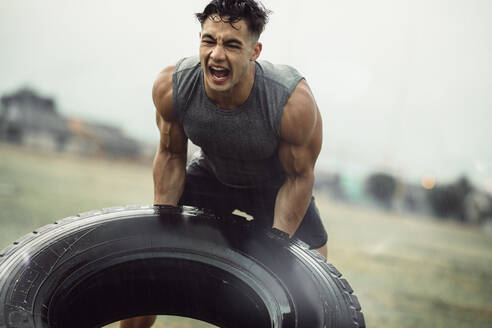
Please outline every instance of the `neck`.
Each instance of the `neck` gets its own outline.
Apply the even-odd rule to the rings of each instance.
[[[252,61],[249,67],[245,77],[235,86],[229,90],[221,92],[216,91],[210,89],[205,83],[205,90],[207,95],[210,99],[218,107],[224,109],[234,109],[238,107],[244,103],[248,98],[252,90],[254,84],[256,68],[256,65],[254,61]]]

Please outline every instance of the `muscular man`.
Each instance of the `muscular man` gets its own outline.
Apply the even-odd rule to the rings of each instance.
[[[327,253],[327,237],[312,195],[315,163],[321,147],[322,137],[322,124],[320,114],[308,84],[294,68],[257,60],[262,50],[262,44],[258,41],[267,19],[268,11],[253,0],[212,0],[203,12],[196,15],[201,24],[199,57],[180,59],[175,66],[165,68],[158,76],[153,88],[153,98],[156,109],[156,119],[160,134],[160,143],[154,160],[153,171],[155,204],[176,206],[184,204],[213,209],[219,216],[226,217],[236,209],[252,215],[256,224],[281,230],[304,241],[326,257]],[[153,324],[155,317],[147,316],[122,321],[121,327],[147,328]],[[188,139],[201,148],[200,154],[195,156],[186,168]]]

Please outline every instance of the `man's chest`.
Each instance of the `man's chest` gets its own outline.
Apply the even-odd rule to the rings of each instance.
[[[257,160],[269,158],[277,152],[278,146],[278,139],[273,130],[267,114],[260,108],[243,108],[236,112],[213,108],[196,106],[188,109],[183,121],[183,127],[186,135],[193,143],[201,147],[204,152],[218,155],[224,157],[241,160]]]

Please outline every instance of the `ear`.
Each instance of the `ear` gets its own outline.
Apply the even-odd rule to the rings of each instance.
[[[201,37],[202,33],[200,31],[199,33],[199,38],[201,41]]]
[[[259,57],[262,50],[262,43],[257,41],[253,48],[253,51],[250,58],[250,61],[254,61]]]

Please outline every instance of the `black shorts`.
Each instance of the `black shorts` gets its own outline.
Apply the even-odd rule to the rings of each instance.
[[[252,189],[240,189],[227,186],[218,181],[216,177],[203,168],[192,162],[187,169],[185,188],[178,205],[187,205],[211,209],[219,216],[224,217],[230,216],[233,211],[237,209],[250,215],[254,218],[254,222],[270,229],[273,225],[274,211],[276,196],[281,185],[267,185]],[[306,243],[313,249],[319,248],[326,244],[327,240],[327,234],[322,223],[321,218],[313,197],[300,226],[294,236]]]

